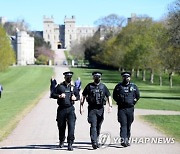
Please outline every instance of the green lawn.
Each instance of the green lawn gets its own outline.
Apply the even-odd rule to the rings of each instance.
[[[0,82],[3,86],[4,90],[2,94],[2,98],[0,100],[0,140],[1,140],[14,128],[16,124],[24,114],[25,110],[31,106],[32,106],[37,103],[38,100],[43,93],[44,92],[49,88],[50,81],[50,77],[51,77],[53,73],[53,69],[49,67],[33,66],[27,66],[23,67],[12,67],[8,69],[8,70],[4,72],[0,72]]]
[[[49,67],[33,66],[27,66],[23,67],[11,67],[6,71],[0,73],[0,82],[3,86],[4,90],[2,94],[2,98],[0,100],[0,141],[16,126],[17,122],[21,119],[24,114],[30,110],[30,108],[38,102],[38,100],[44,91],[48,90],[49,86],[49,80],[53,73],[53,69]],[[178,75],[173,76],[173,88],[169,88],[167,80],[169,76],[165,75],[163,77],[164,81],[164,85],[162,87],[158,86],[158,80],[156,75],[155,78],[155,82],[152,86],[148,81],[142,82],[140,78],[132,78],[132,82],[136,83],[140,90],[141,94],[141,98],[136,107],[139,108],[149,109],[166,110],[171,110],[180,111],[180,79]],[[121,81],[121,77],[119,71],[104,70],[100,70],[103,74],[102,78],[102,82],[104,82],[110,90],[111,94],[116,84]],[[89,69],[73,68],[69,68],[74,72],[73,81],[80,75],[82,82],[82,87],[84,88],[86,84],[93,81],[91,73],[98,69]],[[165,115],[163,120],[173,122],[172,116],[166,117]],[[156,119],[157,123],[161,123],[161,119],[153,118],[151,119]],[[163,130],[166,125],[162,125]],[[170,133],[171,131],[169,127],[167,127]],[[179,122],[177,126],[179,129]]]
[[[163,76],[163,86],[159,86],[158,83],[158,76],[155,76],[155,83],[150,85],[149,81],[143,82],[140,78],[136,79],[135,77],[132,77],[132,82],[134,82],[139,88],[141,95],[141,97],[136,106],[136,108],[146,109],[163,110],[169,110],[180,111],[180,79],[178,75],[173,76],[173,84],[174,84],[173,88],[170,88],[168,84],[168,75],[166,74],[164,75]],[[142,119],[143,118],[154,125],[162,131],[167,134],[173,137],[177,140],[180,141],[180,135],[179,131],[180,127],[180,116],[162,115],[163,116],[155,115],[149,115],[147,116],[142,116]],[[103,73],[102,80],[107,86],[110,90],[111,94],[115,86],[118,82],[121,82],[121,77],[119,72],[117,71],[103,70],[98,70]],[[79,75],[81,78],[82,82],[82,86],[84,89],[84,86],[88,83],[93,81],[91,73],[94,71],[97,71],[97,69],[89,69],[75,68],[71,68],[71,69],[74,73],[74,81]]]
[[[180,130],[179,132],[180,124],[180,115],[145,115],[147,116],[142,116],[142,118],[151,123],[157,128],[170,136],[175,138],[175,141],[180,141]]]
[[[132,77],[132,82],[134,82],[139,88],[141,94],[141,98],[138,103],[136,107],[139,108],[146,109],[165,110],[169,110],[180,111],[180,79],[178,75],[177,75],[173,77],[173,81],[175,85],[171,89],[168,85],[167,79],[167,75],[163,77],[165,85],[164,86],[160,86],[155,82],[154,86],[148,82],[149,81],[143,82],[140,78],[136,79],[135,77]],[[118,71],[106,70],[100,70],[103,74],[102,78],[102,82],[104,82],[110,90],[111,94],[115,86],[118,82],[121,82],[121,77],[119,72]],[[93,82],[91,73],[96,70],[98,69],[70,68],[74,73],[73,79],[75,80],[78,76],[80,76],[82,81],[82,87],[83,87],[89,82]],[[157,77],[156,75],[155,81],[157,81]]]

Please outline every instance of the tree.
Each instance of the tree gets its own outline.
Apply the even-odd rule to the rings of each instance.
[[[169,37],[169,42],[174,46],[172,47],[180,48],[180,0],[176,0],[176,1],[169,5],[168,20],[168,31],[169,35],[170,39]]]
[[[36,64],[47,64],[48,59],[49,60],[53,60],[54,58],[54,51],[51,50],[51,48],[50,44],[45,42],[42,36],[43,35],[37,32],[31,32],[30,36],[31,34],[34,38],[35,42],[34,50],[35,48],[35,55],[34,55],[36,59],[37,59]]]
[[[10,36],[14,35],[15,36],[18,30],[19,31],[28,31],[29,27],[29,24],[24,21],[26,20],[22,19],[19,19],[15,22],[6,22],[4,25],[4,27],[6,31]]]
[[[164,60],[164,64],[169,71],[169,75],[170,87],[172,87],[172,78],[173,72],[178,71],[180,71],[180,35],[180,0],[177,0],[169,6],[168,18],[167,19],[168,22],[167,26],[168,42],[166,50],[164,50],[164,56],[165,54]]]
[[[161,73],[162,75],[163,65],[162,54],[164,50],[164,45],[167,44],[167,40],[166,29],[162,22],[154,22],[150,28],[149,30],[149,34],[151,38],[151,42],[150,43],[152,44],[151,53],[149,56],[149,68],[151,71],[150,82],[153,83],[154,83],[154,72],[156,72],[160,75],[159,76],[160,85],[162,85],[162,80]]]
[[[70,48],[70,53],[74,58],[79,60],[79,59],[83,60],[84,59],[84,55],[85,47],[84,46],[85,40],[82,40],[80,43],[76,42],[73,43],[71,49]]]
[[[117,15],[115,14],[111,14],[107,16],[106,16],[95,21],[95,24],[98,25],[101,31],[101,35],[103,35],[105,39],[107,39],[115,35],[115,34],[119,34],[118,33],[122,28],[123,23],[125,22],[125,18]]]
[[[83,46],[85,50],[84,52],[85,60],[88,60],[90,65],[96,66],[95,65],[101,64],[100,62],[95,59],[95,56],[100,53],[102,53],[103,50],[102,49],[101,42],[99,38],[100,38],[100,34],[98,30],[94,35],[93,37],[90,37],[86,40],[85,41],[83,45]]]
[[[0,71],[1,71],[5,70],[8,66],[13,64],[14,62],[15,64],[15,53],[12,48],[9,37],[7,35],[5,30],[1,25],[0,27]]]
[[[118,41],[121,46],[121,50],[118,51],[124,52],[123,62],[123,67],[126,69],[130,70],[130,69],[134,70],[135,69],[138,71],[140,68],[143,69],[143,79],[145,82],[145,69],[148,68],[150,61],[149,56],[151,53],[152,46],[152,42],[153,38],[149,35],[149,30],[151,26],[153,23],[151,19],[149,18],[144,19],[143,17],[143,20],[139,20],[131,23],[129,24],[124,28],[122,30],[117,37],[117,43]]]

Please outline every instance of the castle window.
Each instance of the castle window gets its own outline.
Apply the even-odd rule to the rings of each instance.
[[[48,35],[48,39],[50,39],[49,33]]]
[[[71,34],[69,38],[72,39],[72,38]]]

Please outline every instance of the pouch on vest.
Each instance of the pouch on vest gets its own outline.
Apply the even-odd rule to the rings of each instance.
[[[103,93],[104,86],[105,85],[101,84],[97,86],[90,85],[90,93],[87,99],[88,103],[91,105],[105,105],[106,101],[104,91]]]
[[[63,94],[64,92],[66,96],[64,97],[66,98],[61,98],[59,99],[60,101],[59,105],[62,106],[66,107],[70,106],[74,103],[71,99],[71,98],[73,94],[73,86],[69,87],[64,87],[63,85],[59,85],[63,87],[61,88],[65,90],[62,91]]]
[[[134,105],[134,97],[135,99],[134,94],[134,89],[135,91],[133,84],[131,84],[126,87],[125,87],[120,84],[118,90],[118,94],[119,92],[118,96],[118,100],[117,104],[119,105],[132,106]]]

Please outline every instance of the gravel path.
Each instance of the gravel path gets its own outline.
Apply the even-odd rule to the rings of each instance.
[[[117,121],[117,107],[113,106],[112,114],[105,112],[105,118],[104,122],[102,126],[103,139],[106,139],[106,144],[101,149],[93,150],[90,143],[89,130],[89,125],[87,121],[87,110],[84,106],[85,111],[82,116],[79,113],[79,101],[75,104],[77,120],[76,123],[74,150],[73,153],[98,153],[107,154],[111,153],[136,154],[152,154],[156,153],[163,154],[180,154],[180,145],[178,142],[172,143],[174,140],[171,138],[169,138],[155,129],[147,123],[139,119],[138,115],[157,114],[166,114],[179,115],[180,112],[170,111],[163,111],[149,110],[135,109],[135,120],[132,126],[132,136],[134,140],[130,147],[122,148],[119,143],[119,124]],[[0,154],[37,154],[42,153],[42,154],[65,153],[71,153],[67,149],[67,143],[65,143],[65,147],[61,149],[57,148],[58,142],[58,132],[55,119],[56,117],[56,113],[57,105],[55,100],[49,98],[49,92],[47,92],[41,99],[37,105],[18,125],[10,135],[7,139],[0,143]],[[56,66],[55,69],[56,77],[59,82],[63,80],[63,72],[69,69],[65,66]],[[62,60],[65,58],[61,51],[56,51],[58,59]],[[165,139],[169,139],[170,144],[163,143]]]

